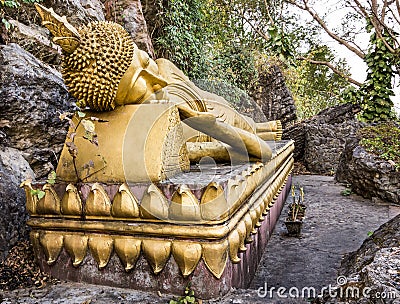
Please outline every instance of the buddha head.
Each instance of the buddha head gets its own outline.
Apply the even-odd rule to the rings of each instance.
[[[54,36],[53,41],[61,46],[63,50],[62,70],[63,78],[70,92],[77,100],[77,105],[82,108],[88,107],[93,110],[100,111],[110,111],[119,105],[141,103],[147,99],[155,92],[163,88],[167,84],[158,74],[157,64],[150,58],[146,52],[139,50],[128,33],[118,24],[111,22],[93,22],[78,29],[78,30],[68,23],[65,17],[60,17],[52,10],[36,4],[37,9],[43,21],[43,25],[47,27]]]

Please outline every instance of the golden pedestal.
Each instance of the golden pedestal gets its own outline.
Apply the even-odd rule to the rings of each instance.
[[[266,163],[254,163],[231,166],[219,165],[200,172],[193,166],[191,171],[174,176],[174,181],[134,183],[58,183],[54,185],[37,183],[33,184],[25,183],[30,219],[27,224],[32,228],[31,238],[39,262],[43,270],[58,278],[130,288],[145,289],[180,294],[189,280],[199,297],[206,298],[221,296],[234,287],[246,287],[254,274],[259,260],[277,219],[290,186],[290,174],[293,164],[293,141],[270,143],[274,152],[272,160]],[[31,189],[43,189],[45,196],[39,200],[37,196],[32,194]]]

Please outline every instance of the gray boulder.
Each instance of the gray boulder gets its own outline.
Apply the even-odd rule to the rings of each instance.
[[[398,271],[400,266],[400,214],[388,222],[384,224],[367,239],[364,242],[358,250],[347,255],[343,259],[339,271],[339,275],[346,278],[346,284],[337,287],[344,289],[357,287],[360,292],[360,297],[351,299],[347,298],[345,303],[369,304],[370,303],[399,303],[400,295],[400,279]],[[322,303],[344,303],[339,301],[341,299],[327,297]]]
[[[0,211],[0,261],[7,255],[9,249],[13,247],[17,241],[28,237],[28,227],[26,226],[26,222],[28,215],[25,208],[25,192],[18,187],[23,180],[34,178],[34,173],[20,151],[12,148],[0,147],[0,202],[1,206]]]
[[[104,6],[101,1],[97,0],[46,0],[40,3],[46,7],[52,7],[57,14],[66,16],[68,21],[74,26],[77,27],[88,23],[92,21],[104,21],[105,17],[103,11]]]
[[[41,26],[34,24],[26,25],[16,20],[9,20],[10,24],[12,25],[12,29],[9,34],[9,38],[11,42],[19,44],[23,49],[29,52],[37,58],[44,62],[54,66],[60,65],[61,61],[61,48],[52,41],[47,29]]]
[[[112,21],[116,22],[122,25],[127,31],[131,36],[135,43],[138,45],[139,49],[146,51],[154,59],[154,51],[142,9],[142,5],[140,0],[121,0],[119,1],[109,0],[104,1],[106,20]]]
[[[344,150],[341,156],[335,178],[340,182],[350,184],[353,191],[358,194],[366,198],[379,198],[393,203],[400,204],[400,172],[396,171],[395,165],[377,156],[367,152],[363,147],[359,145],[359,139],[355,138],[350,138],[347,142]]]
[[[352,104],[343,104],[323,110],[312,118],[303,121],[289,127],[284,130],[283,139],[293,139],[295,142],[295,147],[294,156],[297,161],[302,161],[310,172],[320,174],[328,174],[332,175],[336,170],[338,166],[341,154],[345,146],[346,140],[350,137],[354,137],[358,129],[363,125],[356,119],[355,114],[361,109],[357,106]]]
[[[15,44],[0,46],[0,100],[0,143],[16,149],[20,150],[34,171],[37,178],[44,178],[56,165],[57,156],[61,151],[66,135],[67,127],[65,123],[59,119],[59,113],[73,110],[73,100],[69,94],[59,72],[49,67]]]

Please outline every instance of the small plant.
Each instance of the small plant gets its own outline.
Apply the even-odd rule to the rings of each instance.
[[[200,302],[196,300],[194,293],[195,292],[191,289],[190,284],[185,288],[184,296],[183,294],[183,296],[176,300],[171,300],[170,299],[169,304],[186,304],[190,303],[197,304],[195,303],[200,304]]]
[[[303,187],[298,186],[298,188],[292,184],[291,192],[293,201],[289,206],[288,216],[284,222],[288,231],[288,236],[300,236],[304,217],[305,217],[305,211],[306,207],[304,204],[304,191]]]
[[[73,162],[74,170],[77,178],[79,182],[85,179],[103,169],[104,169],[107,164],[104,158],[99,155],[102,159],[104,164],[102,168],[98,168],[95,172],[90,172],[91,169],[94,169],[94,161],[90,159],[88,163],[84,164],[82,168],[77,168],[76,161],[78,154],[78,148],[75,143],[78,128],[81,124],[84,129],[84,133],[82,136],[82,138],[88,141],[93,145],[98,146],[98,139],[94,122],[102,123],[108,120],[103,120],[92,116],[87,118],[86,113],[81,111],[77,111],[74,120],[74,113],[67,112],[59,115],[60,120],[68,120],[70,127],[67,135],[66,146],[70,155],[71,155]],[[81,177],[79,173],[81,171],[87,171],[86,176]]]
[[[44,191],[40,189],[31,189],[30,192],[32,196],[36,196],[38,200],[41,200],[45,195],[45,191]],[[49,184],[54,185],[56,181],[56,173],[55,171],[51,171],[48,175],[46,182]]]
[[[303,187],[298,186],[298,193],[296,196],[296,186],[292,185],[291,191],[292,195],[293,202],[289,205],[288,220],[293,221],[297,221],[297,220],[301,221],[304,218],[305,214],[304,195],[304,191]]]
[[[55,171],[51,171],[48,175],[46,182],[49,184],[54,185],[56,181],[57,176]]]
[[[30,192],[32,196],[36,196],[38,200],[40,200],[45,196],[45,192],[43,190],[39,189],[31,189]]]
[[[353,193],[351,188],[346,188],[345,190],[341,191],[340,195],[341,194],[343,196],[349,196]]]

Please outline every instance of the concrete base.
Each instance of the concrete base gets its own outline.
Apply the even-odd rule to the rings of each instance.
[[[291,179],[293,142],[276,142],[272,161],[265,163],[255,163],[212,166],[200,172],[195,167],[189,172],[157,184],[129,184],[83,183],[75,185],[58,183],[54,185],[44,184],[25,185],[27,196],[27,208],[30,212],[31,217],[28,223],[32,230],[30,235],[38,262],[42,270],[58,279],[142,290],[160,291],[164,293],[181,294],[189,283],[200,298],[206,299],[220,297],[229,292],[232,287],[247,288],[254,276],[259,262],[280,214],[291,186]],[[39,200],[31,192],[32,187],[45,189],[45,196]]]
[[[207,268],[203,260],[201,260],[192,274],[185,278],[181,274],[178,266],[173,257],[171,257],[162,271],[158,274],[154,274],[146,259],[141,255],[137,261],[136,266],[132,272],[126,272],[117,256],[114,252],[107,266],[103,269],[99,270],[96,262],[91,254],[87,254],[82,264],[78,268],[72,265],[70,256],[63,247],[56,264],[49,266],[46,262],[46,257],[43,251],[38,252],[38,261],[42,270],[61,280],[66,280],[118,287],[152,291],[159,291],[163,293],[181,294],[189,283],[199,298],[206,299],[220,297],[231,291],[231,287],[242,288],[248,288],[255,274],[259,262],[277,221],[291,186],[291,175],[286,184],[275,201],[255,235],[252,235],[253,242],[246,244],[246,251],[238,253],[241,262],[234,264],[228,259],[225,269],[220,279],[213,276]]]

